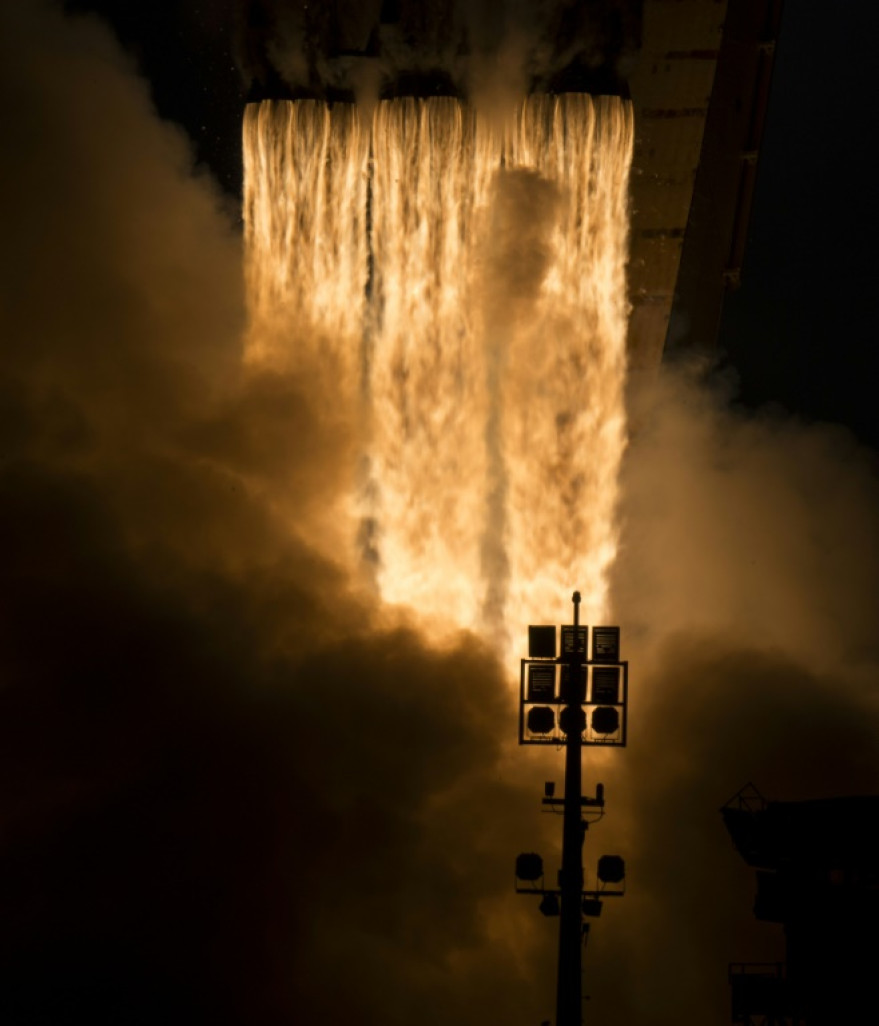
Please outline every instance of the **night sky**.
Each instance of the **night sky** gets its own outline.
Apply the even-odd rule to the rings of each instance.
[[[825,5],[812,1],[785,4],[775,67],[742,289],[727,302],[720,342],[739,376],[740,397],[751,409],[772,402],[807,420],[844,424],[874,450],[879,444],[879,429],[874,388],[879,372],[874,337],[872,286],[879,262],[872,236],[879,214],[868,154],[871,114],[877,95],[871,41],[879,30],[879,14],[873,4],[846,4],[844,16],[830,18]]]
[[[528,749],[507,759],[515,728],[505,669],[475,637],[435,650],[401,616],[373,606],[308,541],[351,470],[354,445],[303,376],[239,373],[244,312],[239,205],[241,108],[249,88],[251,12],[234,3],[106,3],[6,4],[0,14],[5,216],[0,281],[0,601],[0,1019],[11,1024],[124,1023],[537,1023],[552,1016],[555,925],[511,892],[514,854],[538,846],[551,859],[557,825],[538,813],[543,781],[562,768]],[[587,784],[600,772],[610,798],[607,818],[587,840],[587,865],[605,849],[627,856],[630,892],[596,923],[586,956],[588,1012],[603,1024],[726,1023],[726,962],[780,957],[779,931],[751,922],[753,884],[724,831],[716,809],[748,780],[781,800],[879,791],[877,708],[879,553],[873,308],[875,197],[868,163],[876,8],[852,3],[837,22],[814,0],[785,11],[742,288],[727,304],[715,368],[666,367],[645,402],[623,473],[623,544],[612,587],[633,683],[629,748],[587,764]],[[484,23],[504,14],[502,40],[530,13],[524,4],[472,5]]]

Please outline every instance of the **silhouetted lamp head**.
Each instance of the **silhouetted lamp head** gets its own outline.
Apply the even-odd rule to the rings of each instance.
[[[529,658],[545,658],[554,659],[556,655],[556,625],[529,625]]]
[[[605,883],[619,883],[625,878],[625,863],[623,858],[618,855],[604,855],[599,858],[597,872],[599,880]]]
[[[594,917],[598,917],[601,915],[603,904],[601,900],[597,899],[584,899],[582,902],[582,913],[587,916]]]
[[[543,915],[550,917],[560,915],[560,910],[559,902],[556,895],[552,893],[546,893],[540,903],[539,909]]]
[[[562,730],[566,735],[572,732],[577,733],[582,733],[586,725],[586,715],[583,709],[579,707],[566,707],[561,711],[560,718],[560,725]]]
[[[555,723],[555,715],[553,710],[546,706],[536,706],[529,709],[526,720],[528,729],[531,733],[538,734],[548,734],[553,730]]]
[[[603,663],[618,663],[620,656],[620,628],[616,626],[595,626],[592,633],[592,654],[594,662]]]
[[[528,669],[528,702],[552,702],[555,694],[555,685],[556,667],[552,662],[542,664],[529,664]]]
[[[614,705],[619,702],[620,690],[620,669],[616,666],[597,666],[593,669],[592,678],[592,702],[610,705]]]
[[[538,853],[520,853],[516,859],[516,877],[521,880],[531,882],[536,881],[542,878],[544,874],[542,858]]]
[[[620,723],[618,710],[612,707],[596,707],[592,713],[591,722],[592,729],[596,734],[603,735],[609,735],[615,733],[619,728]]]

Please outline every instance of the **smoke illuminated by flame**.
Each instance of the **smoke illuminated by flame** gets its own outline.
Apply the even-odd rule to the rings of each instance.
[[[356,107],[315,101],[270,101],[247,107],[244,125],[246,270],[251,323],[248,357],[307,369],[327,406],[355,411],[362,445],[362,473],[348,495],[352,565],[370,566],[383,601],[411,606],[439,632],[458,627],[518,635],[524,624],[567,617],[571,589],[583,591],[583,622],[599,622],[607,613],[607,576],[617,547],[617,477],[625,442],[624,396],[626,317],[627,195],[633,136],[631,108],[625,101],[572,94],[529,97],[505,126],[497,127],[451,97],[380,102],[369,128]]]

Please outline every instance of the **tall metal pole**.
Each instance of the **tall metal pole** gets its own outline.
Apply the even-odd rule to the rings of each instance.
[[[568,692],[564,715],[568,727],[565,744],[565,770],[562,866],[559,876],[560,902],[559,950],[556,1013],[556,1026],[581,1026],[582,997],[581,958],[582,915],[581,910],[583,883],[582,849],[584,830],[581,815],[581,736],[580,721],[583,715],[580,691],[582,673],[581,664],[587,656],[578,652],[580,595],[579,591],[573,593],[574,617],[574,633],[572,650],[568,655]]]
[[[583,916],[599,916],[604,898],[624,896],[625,864],[620,855],[604,855],[598,860],[596,889],[584,891],[583,842],[590,813],[593,821],[604,815],[604,785],[597,783],[594,797],[583,797],[581,755],[583,746],[626,746],[628,663],[620,660],[620,629],[616,626],[593,627],[590,647],[587,643],[588,627],[583,627],[582,650],[579,618],[580,592],[573,592],[573,627],[562,625],[560,653],[555,625],[529,625],[529,657],[521,660],[519,717],[519,744],[564,745],[565,751],[564,797],[555,798],[555,783],[547,782],[542,805],[563,811],[563,859],[556,886],[545,886],[542,857],[534,852],[521,853],[516,860],[516,893],[541,895],[540,911],[547,916],[560,916],[556,1013],[555,1026],[582,1026],[582,964]]]

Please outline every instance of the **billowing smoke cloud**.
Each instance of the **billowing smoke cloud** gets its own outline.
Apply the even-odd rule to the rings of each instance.
[[[625,909],[602,920],[595,934],[595,955],[607,972],[591,986],[610,1022],[666,1023],[675,1008],[699,1011],[700,1021],[729,1022],[728,962],[774,960],[784,958],[782,928],[753,921],[754,876],[734,850],[716,810],[751,780],[768,799],[793,800],[879,792],[879,725],[876,684],[879,659],[876,632],[879,502],[874,458],[840,427],[801,424],[775,410],[749,417],[731,407],[725,393],[701,385],[698,369],[667,368],[637,406],[624,484],[624,545],[615,568],[615,599],[633,670],[630,746],[607,774],[616,801],[601,834],[629,853],[629,888]]]
[[[497,773],[500,739],[516,731],[507,688],[494,658],[472,638],[432,651],[405,624],[371,608],[333,563],[303,542],[329,510],[351,453],[343,420],[323,417],[307,381],[281,372],[242,373],[242,247],[211,181],[191,178],[189,149],[179,132],[153,117],[145,89],[102,25],[35,4],[3,11],[5,239],[0,331],[3,339],[0,531],[3,614],[0,758],[2,765],[2,1017],[9,1022],[459,1022],[485,1021],[488,1007],[506,1019],[525,1006],[537,1020],[544,997],[534,986],[525,908],[509,903],[511,861],[532,801]]]

